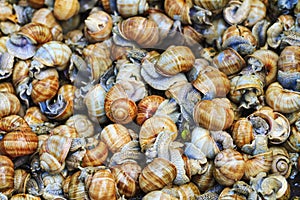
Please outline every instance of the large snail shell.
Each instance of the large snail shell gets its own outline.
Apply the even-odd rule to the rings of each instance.
[[[31,39],[34,43],[41,44],[48,42],[52,40],[52,34],[50,29],[45,25],[37,23],[31,23],[24,25],[20,30],[19,34],[21,34]]]
[[[291,113],[296,111],[300,109],[300,93],[289,90],[283,89],[283,87],[277,82],[273,82],[275,83],[270,84],[266,91],[266,103],[276,111],[278,111],[284,113]]]
[[[253,127],[251,123],[248,119],[244,118],[240,118],[239,120],[234,123],[232,133],[232,137],[234,141],[234,143],[238,146],[236,147],[242,148],[245,144],[249,144],[253,141],[254,137],[253,131]]]
[[[125,145],[132,140],[131,139],[129,131],[126,127],[120,124],[110,124],[106,126],[105,126],[101,132],[101,139],[108,147],[111,152],[115,153],[120,151],[124,145]]]
[[[78,0],[55,0],[53,12],[54,16],[59,20],[67,20],[71,18],[72,17],[77,14],[80,8],[80,5]]]
[[[6,156],[0,155],[0,191],[3,192],[7,190],[15,188],[14,187],[14,165],[10,158],[9,158]]]
[[[185,24],[192,24],[192,22],[189,14],[191,9],[193,5],[193,3],[192,1],[176,0],[165,0],[164,3],[164,8],[167,15],[173,19],[176,19],[176,16],[180,16],[180,21]]]
[[[240,56],[238,52],[231,48],[229,48],[222,51],[215,56],[214,56],[212,60],[212,64],[219,69],[219,70],[227,75],[231,75],[236,73],[246,66],[246,63],[244,59]]]
[[[230,89],[230,82],[226,75],[222,72],[215,68],[210,66],[206,66],[201,69],[199,69],[199,72],[197,77],[192,83],[194,87],[200,91],[204,95],[203,99],[210,99],[217,98],[226,97],[227,93],[229,93]]]
[[[236,181],[240,180],[243,176],[245,171],[245,161],[243,160],[243,156],[238,151],[231,149],[226,149],[217,154],[214,160],[215,168],[213,173],[215,178],[217,182],[225,186],[229,186],[233,185]]]
[[[25,193],[26,191],[26,185],[31,176],[31,174],[24,169],[23,169],[19,168],[21,169],[16,169],[14,172],[14,188],[17,193]]]
[[[105,169],[99,169],[92,177],[90,183],[87,184],[88,192],[90,199],[93,200],[105,199],[116,200],[116,189],[115,184],[116,186],[115,180],[113,175],[109,170]]]
[[[246,0],[242,2],[238,1],[229,1],[228,5],[223,9],[223,16],[226,22],[232,25],[235,24],[240,24],[248,17],[251,7],[251,0]]]
[[[140,187],[143,191],[147,193],[155,190],[160,189],[169,184],[172,183],[176,176],[177,172],[177,170],[175,166],[169,161],[165,159],[161,158],[156,158],[143,169],[139,178],[139,183]]]
[[[155,67],[158,72],[164,75],[168,76],[172,76],[177,74],[181,72],[186,72],[190,70],[192,68],[195,61],[195,57],[193,53],[189,47],[183,46],[170,46],[161,54],[157,62]]]
[[[137,15],[142,14],[146,11],[147,11],[149,6],[148,7],[148,2],[145,0],[117,0],[116,3],[118,12],[121,16],[125,18]]]
[[[173,134],[173,141],[177,137],[177,128],[176,125],[169,117],[165,116],[153,116],[145,121],[142,126],[139,133],[139,140],[142,152],[143,151],[144,151],[152,145],[155,141],[158,134],[163,131],[169,131],[172,133],[176,133],[176,134]]]
[[[14,114],[16,114],[20,111],[21,105],[21,104],[18,98],[13,94],[5,92],[0,92],[0,103],[1,101],[0,108],[0,118],[6,116]]]
[[[102,123],[106,121],[107,120],[104,108],[104,101],[106,93],[106,92],[103,87],[99,84],[98,84],[89,90],[89,92],[85,95],[84,100],[84,102],[88,110],[89,116],[92,118],[90,119],[94,119],[96,118],[99,123]]]
[[[260,173],[261,172],[268,172],[271,168],[273,158],[272,151],[268,151],[268,152],[258,154],[253,156],[247,155],[246,154],[244,155],[245,165],[245,172],[244,177],[248,180],[252,177],[254,177]]]
[[[208,100],[203,100],[198,102],[195,106],[193,114],[194,121],[205,128],[209,130],[224,130],[228,128],[232,125],[234,118],[234,112],[230,102],[227,98],[214,98],[216,99]]]
[[[105,109],[106,116],[112,121],[118,123],[126,124],[134,120],[137,114],[137,107],[134,101],[128,98],[128,96],[121,84],[115,84],[107,93],[105,97],[104,107]]]
[[[134,16],[123,21],[118,24],[118,28],[121,35],[124,38],[131,41],[134,41],[139,45],[143,47],[152,47],[156,45],[159,41],[159,32],[157,24],[153,21],[143,17],[138,16]]]
[[[136,119],[137,123],[140,125],[141,125],[145,122],[144,121],[152,117],[158,108],[160,104],[164,101],[164,98],[160,96],[156,95],[151,95],[144,98],[139,102],[138,107],[138,113]]]

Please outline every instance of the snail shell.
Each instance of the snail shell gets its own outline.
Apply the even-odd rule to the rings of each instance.
[[[223,9],[223,16],[226,22],[232,25],[235,24],[240,24],[245,20],[246,20],[248,16],[251,9],[252,1],[253,0],[246,0],[242,2],[238,1],[229,1],[228,5]]]
[[[289,177],[291,173],[292,165],[290,161],[290,157],[288,152],[284,147],[280,147],[276,146],[277,147],[271,147],[270,149],[272,152],[273,156],[272,163],[271,172],[275,174],[279,174],[287,178]]]
[[[146,120],[152,117],[155,113],[159,106],[164,100],[164,98],[160,96],[156,95],[151,95],[142,99],[138,104],[138,111],[136,119],[138,125],[142,125],[144,122]]]
[[[176,176],[177,172],[177,170],[175,166],[169,161],[165,159],[161,158],[155,158],[152,162],[147,165],[142,171],[139,177],[139,185],[142,190],[147,193],[156,190],[160,189],[169,184],[172,183]]]
[[[120,124],[110,124],[106,126],[105,126],[101,132],[101,139],[107,146],[110,151],[114,153],[119,152],[123,147],[125,145],[129,142],[131,141],[131,139],[129,131],[126,127]]]
[[[208,166],[206,170],[203,174],[197,174],[193,176],[192,175],[191,181],[196,184],[201,192],[203,192],[215,185],[215,180],[213,176],[213,174],[214,166],[212,161],[209,161],[208,164]]]
[[[290,152],[300,152],[300,146],[298,145],[300,142],[300,132],[297,128],[296,125],[291,125],[291,130],[290,135],[286,142],[282,144],[284,145],[283,146]]]
[[[76,114],[72,116],[65,122],[65,125],[67,125],[75,128],[77,133],[78,133],[78,137],[90,137],[94,135],[94,127],[92,123],[88,118],[86,115],[78,114]]]
[[[179,199],[175,197],[160,190],[155,190],[157,191],[152,191],[146,194],[143,198],[143,200],[149,200],[156,199],[161,200],[165,199],[172,200],[177,200]]]
[[[100,169],[90,178],[92,180],[88,181],[85,182],[87,182],[86,184],[89,196],[91,200],[107,199],[116,200],[116,183],[113,174],[107,169]],[[102,192],[105,191],[107,192]]]
[[[76,199],[88,199],[88,194],[85,188],[86,188],[86,185],[83,180],[79,178],[81,171],[78,171],[73,174],[69,176],[64,180],[62,184],[64,193],[68,195],[69,199],[75,200]]]
[[[252,0],[251,3],[250,7],[250,11],[247,18],[244,22],[244,25],[248,27],[251,27],[255,25],[256,23],[265,18],[267,10],[266,6],[262,1],[258,0]]]
[[[16,114],[20,111],[21,107],[21,104],[18,98],[13,94],[6,92],[0,92],[0,103],[1,101],[0,108],[0,118],[6,116],[13,115],[11,114]]]
[[[117,10],[120,15],[125,18],[134,16],[143,14],[143,13],[147,11],[149,7],[148,2],[145,0],[117,0],[116,2]]]
[[[78,0],[70,0],[72,1],[66,0],[55,0],[54,6],[53,13],[56,18],[56,19],[61,20],[67,20],[69,19],[78,13],[80,8],[80,5]]]
[[[16,169],[14,172],[14,190],[18,193],[25,193],[26,191],[26,185],[31,176],[29,172],[28,172],[24,169]]]
[[[228,1],[229,0],[195,0],[194,3],[194,4],[199,6],[203,8],[211,11],[218,12],[221,10],[227,5]]]
[[[245,144],[249,144],[254,140],[253,127],[251,123],[248,119],[244,118],[240,118],[239,120],[234,123],[232,133],[232,137],[234,141],[235,144],[240,148],[242,148]]]
[[[22,27],[18,33],[27,37],[36,44],[43,44],[52,40],[52,34],[50,29],[45,25],[37,23],[30,23],[23,26]]]
[[[193,114],[194,121],[201,126],[209,130],[224,130],[228,128],[232,125],[234,118],[234,114],[233,109],[230,102],[227,98],[214,98],[216,99],[208,100],[202,100],[198,102],[195,106]]]
[[[275,83],[270,84],[267,89],[266,92],[266,103],[276,111],[278,111],[282,113],[291,113],[296,111],[300,109],[300,94],[297,92],[289,90],[284,89],[278,82],[273,82]]]
[[[146,48],[149,47],[154,47],[159,41],[159,30],[157,24],[153,21],[149,19],[142,17],[138,16],[134,16],[122,21],[118,24],[118,28],[119,32],[123,38],[127,40],[134,41],[139,45]]]
[[[253,35],[250,29],[244,26],[240,25],[233,25],[224,31],[222,38],[223,43],[231,37],[236,36],[241,36],[245,38],[252,46],[256,46],[257,44],[256,38]]]
[[[128,96],[125,90],[120,83],[118,83],[113,86],[107,93],[105,97],[104,105],[106,116],[112,121],[118,123],[126,124],[134,120],[137,114],[137,107],[134,101],[128,98]]]
[[[158,134],[163,131],[169,131],[172,133],[176,133],[172,135],[174,141],[177,136],[177,128],[176,125],[169,117],[165,116],[157,116],[155,115],[148,119],[143,123],[139,133],[139,140],[141,148],[142,153],[143,152],[151,146],[155,141]]]
[[[217,98],[226,97],[227,93],[229,93],[230,89],[230,82],[226,75],[222,72],[215,68],[210,66],[205,66],[205,68],[203,67],[199,69],[199,72],[197,77],[192,83],[194,87],[200,91],[204,95],[203,99],[210,99]]]
[[[2,155],[0,155],[0,191],[3,192],[8,191],[6,190],[13,189],[14,187],[14,165],[12,161],[9,157]]]
[[[16,194],[14,195],[9,199],[14,200],[41,200],[41,199],[40,197],[29,194]]]
[[[243,176],[245,171],[245,161],[243,160],[243,156],[238,151],[231,149],[225,149],[217,154],[214,160],[215,168],[213,172],[215,178],[217,182],[225,186],[229,186],[233,185],[236,181],[240,180]]]
[[[2,82],[4,83],[0,83],[0,92],[4,92],[5,94],[5,92],[13,94],[15,94],[15,90],[13,84],[9,82]]]
[[[164,3],[164,9],[166,14],[174,20],[179,16],[180,21],[184,24],[192,24],[192,23],[189,12],[193,5],[193,3],[192,1],[176,0],[165,0]]]
[[[172,76],[177,74],[181,72],[186,72],[190,70],[192,68],[195,61],[195,57],[193,53],[189,47],[183,46],[170,46],[161,54],[157,62],[155,67],[157,71],[163,75],[168,76]]]

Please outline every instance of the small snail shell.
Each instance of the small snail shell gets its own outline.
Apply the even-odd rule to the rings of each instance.
[[[13,94],[15,94],[15,90],[13,84],[10,82],[4,82],[0,83],[0,92],[5,93],[5,92]]]
[[[86,186],[83,180],[79,178],[81,171],[78,171],[73,174],[69,176],[64,180],[62,184],[64,193],[67,194],[70,199],[88,199],[88,195],[86,190]]]
[[[26,191],[26,185],[31,176],[29,172],[28,172],[24,169],[16,169],[14,172],[14,188],[17,193],[25,193]]]
[[[254,139],[253,131],[253,127],[251,123],[248,119],[244,118],[240,118],[239,120],[234,123],[232,133],[232,137],[234,141],[235,144],[240,148],[241,148],[246,144],[250,144]]]
[[[27,109],[25,114],[24,119],[28,124],[29,126],[34,125],[41,124],[48,120],[46,116],[42,114],[42,113],[38,107],[34,106],[35,107],[30,107]]]
[[[105,97],[104,107],[105,109],[106,116],[112,121],[118,123],[126,124],[134,120],[137,114],[137,107],[134,101],[128,98],[128,96],[125,90],[122,86],[121,84],[117,83],[108,91]]]
[[[293,125],[291,125],[291,130],[290,135],[286,142],[282,144],[289,152],[300,152],[300,146],[298,145],[300,142],[300,131],[297,129],[295,124]]]
[[[143,14],[146,10],[147,11],[149,6],[147,1],[145,0],[116,0],[116,4],[118,13],[123,17],[125,18],[134,16]]]
[[[139,45],[146,48],[149,47],[154,47],[159,41],[159,30],[157,24],[153,21],[149,19],[142,17],[138,16],[134,16],[122,21],[118,24],[118,29],[122,37],[127,40],[134,41]]]
[[[0,155],[0,191],[3,192],[8,191],[6,190],[13,189],[14,187],[14,165],[12,161],[9,157],[2,155]]]
[[[236,73],[246,66],[246,63],[244,59],[240,56],[238,52],[231,48],[229,48],[222,51],[215,56],[213,57],[212,62],[213,66],[214,66],[227,75],[231,75]]]
[[[114,177],[110,170],[106,169],[99,169],[91,178],[91,179],[86,185],[90,199],[93,200],[105,199],[116,200],[116,185]],[[107,192],[102,192],[105,191]]]
[[[42,44],[48,42],[52,40],[52,34],[50,29],[45,25],[37,23],[30,23],[23,26],[22,27],[19,32],[19,34],[23,35],[29,38],[36,44]]]
[[[88,118],[86,115],[78,114],[76,114],[72,116],[65,122],[65,125],[67,125],[75,128],[77,133],[78,133],[78,137],[90,137],[94,135],[94,127],[92,123]]]
[[[59,82],[58,78],[59,78],[57,71],[54,69],[48,69],[39,73],[37,77],[31,82],[32,88],[31,97],[34,103],[36,104],[40,102],[43,102],[49,99],[51,99],[57,94],[59,87]]]
[[[29,79],[29,67],[30,63],[27,61],[20,60],[15,63],[12,75],[12,81],[13,85],[17,88],[19,84],[21,84],[27,80]]]
[[[177,74],[181,72],[186,72],[190,70],[192,68],[195,61],[195,57],[193,53],[189,47],[183,46],[170,46],[161,54],[157,62],[155,67],[157,71],[163,75],[170,76],[176,75]]]
[[[276,111],[278,111],[284,113],[291,113],[296,111],[300,109],[300,93],[289,90],[283,89],[283,87],[277,82],[273,82],[275,83],[270,84],[267,89],[266,92],[266,103]]]
[[[215,178],[217,182],[225,186],[230,186],[232,185],[243,177],[245,169],[245,161],[243,160],[243,156],[238,151],[231,149],[225,149],[217,154],[214,160],[215,168],[213,173]]]
[[[255,25],[256,23],[265,18],[267,10],[266,6],[262,1],[258,0],[252,0],[250,7],[250,11],[248,16],[246,20],[244,21],[244,25],[248,27],[251,27]]]
[[[0,108],[0,118],[6,116],[13,115],[11,114],[16,114],[20,111],[21,107],[21,104],[18,98],[13,94],[5,92],[0,92],[0,103],[1,101]]]
[[[144,122],[146,120],[153,116],[159,106],[164,100],[164,98],[160,96],[156,95],[151,95],[144,98],[139,102],[138,107],[138,113],[136,119],[138,125],[142,125]]]
[[[248,180],[250,180],[251,177],[255,177],[256,176],[261,172],[268,172],[271,168],[273,158],[272,151],[268,151],[268,152],[258,154],[253,156],[247,155],[246,154],[244,155],[245,165],[245,172],[244,177]]]
[[[223,16],[226,22],[232,25],[235,24],[240,24],[245,20],[246,20],[248,16],[251,9],[252,1],[253,0],[246,0],[242,2],[238,1],[229,1],[228,5],[223,9]]]
[[[108,149],[105,143],[101,141],[97,141],[97,143],[95,144],[90,144],[88,143],[85,148],[87,149],[85,154],[82,160],[82,165],[83,167],[92,166],[99,166],[105,163],[106,159],[108,155]]]
[[[130,143],[131,139],[129,131],[126,127],[120,124],[110,124],[106,126],[105,126],[101,132],[101,140],[107,145],[109,150],[114,153],[119,152],[125,144],[126,145],[129,141]]]
[[[80,9],[80,5],[78,0],[70,0],[72,1],[64,0],[55,0],[53,12],[54,16],[59,20],[67,20],[69,19],[78,13],[79,9]]]
[[[287,178],[289,177],[291,173],[292,165],[290,161],[290,157],[287,150],[283,147],[279,147],[278,146],[274,147],[271,147],[270,150],[271,150],[273,155],[271,171],[273,172],[271,173],[279,174]]]
[[[245,38],[245,39],[249,41],[252,46],[256,46],[257,44],[256,38],[253,35],[250,29],[244,26],[240,25],[233,25],[224,31],[222,38],[223,43],[231,37],[236,36],[241,36]]]
[[[227,93],[229,93],[230,89],[230,82],[226,74],[211,66],[204,66],[206,67],[199,68],[199,72],[197,77],[192,83],[195,88],[200,91],[204,95],[203,99],[211,99],[220,97],[226,97]]]
[[[192,23],[189,12],[193,5],[193,3],[192,1],[174,0],[165,0],[164,3],[164,8],[167,15],[173,19],[177,18],[176,17],[176,16],[180,16],[180,21],[184,24],[192,24]]]
[[[111,33],[113,24],[113,21],[110,15],[103,11],[95,11],[97,12],[93,12],[86,18],[85,23],[84,32],[87,39],[91,42],[98,42],[103,41],[109,37]]]
[[[229,0],[195,0],[194,3],[199,6],[208,10],[218,12],[224,8],[227,4]]]
[[[213,176],[213,174],[214,166],[212,161],[209,161],[208,164],[208,166],[206,170],[203,174],[197,174],[193,176],[192,175],[191,181],[196,184],[201,192],[203,192],[210,188],[211,187],[215,185],[215,180]]]
[[[160,189],[169,184],[172,183],[176,176],[177,172],[177,170],[175,166],[169,161],[165,159],[161,158],[155,158],[152,162],[147,165],[142,171],[139,177],[139,185],[142,190],[147,193],[156,190]]]
[[[78,138],[78,134],[75,128],[67,125],[59,125],[55,127],[51,130],[50,129],[50,134],[53,135],[57,135],[73,138]]]
[[[37,50],[35,56],[34,54],[34,59],[38,61],[44,65],[51,67],[57,67],[57,69],[62,70],[66,67],[70,59],[72,51],[71,50],[67,45],[61,42],[57,41],[51,41],[44,44]]]
[[[146,194],[143,198],[143,200],[151,200],[155,199],[160,200],[166,199],[171,200],[178,200],[178,198],[174,197],[171,195],[164,192],[160,190],[155,190],[157,191],[152,191]]]
[[[209,130],[224,130],[228,128],[232,125],[234,118],[234,114],[233,109],[230,102],[227,98],[214,98],[216,99],[208,100],[203,100],[198,102],[195,106],[193,114],[194,121],[201,126]]]
[[[176,125],[169,117],[165,116],[156,116],[154,115],[143,123],[139,133],[139,140],[141,148],[141,151],[144,151],[152,145],[155,141],[157,136],[161,131],[165,131],[168,130],[173,133],[175,132],[176,134],[173,134],[173,141],[177,137],[177,129]]]

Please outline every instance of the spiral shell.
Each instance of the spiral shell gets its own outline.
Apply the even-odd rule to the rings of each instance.
[[[79,178],[79,177],[81,173],[82,172],[78,171],[73,174],[69,176],[64,180],[62,184],[64,192],[65,193],[68,195],[69,199],[73,200],[80,199],[86,199],[88,198],[88,194],[85,188],[86,188],[86,185],[83,180]]]
[[[243,177],[245,170],[245,161],[243,160],[243,156],[238,151],[231,149],[226,149],[217,154],[214,160],[215,168],[213,173],[216,180],[219,183],[226,186],[230,186],[232,185]]]
[[[0,102],[3,102],[0,105],[0,118],[6,116],[14,114],[16,114],[20,111],[21,105],[21,104],[18,98],[13,94],[6,92],[0,92]]]
[[[284,113],[291,113],[296,111],[300,109],[300,93],[289,90],[283,89],[283,87],[277,82],[273,82],[275,83],[270,84],[266,91],[266,103],[276,111],[278,111]]]
[[[161,54],[157,62],[155,67],[158,72],[164,75],[168,76],[172,76],[177,74],[181,72],[186,72],[190,70],[192,68],[195,61],[195,57],[193,53],[189,47],[183,46],[170,46]]]
[[[101,132],[101,139],[108,147],[111,152],[115,153],[120,151],[124,145],[125,145],[132,140],[131,139],[129,131],[126,127],[120,124],[112,124],[105,126],[105,127]]]
[[[291,173],[292,165],[290,161],[290,157],[287,150],[283,147],[279,147],[275,146],[277,147],[271,147],[270,150],[271,150],[273,155],[271,171],[275,174],[279,174],[287,178],[289,177]]]
[[[250,29],[244,26],[240,25],[233,25],[226,29],[222,36],[222,39],[223,43],[231,38],[231,37],[236,36],[240,36],[244,37],[247,41],[249,41],[252,46],[256,46],[257,44],[256,38],[254,36],[250,30]]]
[[[90,137],[94,135],[94,127],[92,123],[86,115],[80,114],[76,114],[67,119],[69,120],[67,120],[64,124],[75,128],[77,133],[78,133],[78,137]]]
[[[152,162],[147,165],[142,171],[140,176],[139,177],[139,185],[142,190],[147,193],[148,192],[163,188],[165,186],[168,184],[173,183],[171,182],[175,179],[177,172],[177,170],[175,166],[169,161],[162,158],[155,158]]]
[[[2,82],[4,83],[0,83],[0,92],[5,93],[5,92],[13,94],[15,94],[15,90],[13,85],[11,84],[13,83],[7,82]]]
[[[255,25],[256,23],[265,18],[267,10],[266,6],[262,1],[258,0],[252,0],[250,7],[250,11],[248,17],[247,15],[247,19],[244,21],[244,25],[248,27],[251,27]]]
[[[77,14],[80,8],[80,5],[78,0],[70,0],[72,1],[64,0],[56,0],[54,4],[54,6],[53,13],[55,17],[59,20],[67,20],[71,18],[72,17]]]
[[[6,191],[14,188],[14,165],[10,158],[6,157],[8,156],[0,155],[0,190],[2,193]]]
[[[130,17],[137,15],[140,15],[147,11],[149,7],[148,2],[145,0],[117,0],[116,3],[117,9],[121,16],[125,18]]]
[[[164,98],[160,96],[156,95],[151,95],[144,98],[139,102],[138,107],[138,113],[136,119],[137,123],[140,125],[141,125],[145,122],[144,121],[152,117],[156,111],[158,107],[164,100]]]
[[[169,117],[165,116],[154,116],[148,119],[143,123],[139,133],[139,140],[142,152],[143,151],[144,151],[152,145],[155,141],[158,134],[163,131],[169,131],[172,133],[176,133],[172,135],[173,141],[177,137],[177,129],[176,125]]]
[[[218,12],[224,8],[227,4],[229,0],[195,0],[194,3],[199,6],[211,11]]]
[[[87,150],[82,160],[82,165],[83,167],[92,166],[99,166],[105,163],[106,159],[108,155],[108,149],[105,143],[101,141],[97,141],[95,145],[94,143],[90,144],[88,143],[86,146]]]
[[[226,98],[214,98],[216,99],[208,100],[203,100],[198,102],[195,106],[193,114],[194,121],[201,126],[209,130],[224,130],[228,128],[232,125],[234,118],[234,112],[229,100]]]
[[[43,44],[52,40],[52,34],[50,29],[45,25],[37,23],[30,23],[28,24],[27,24],[20,29],[19,34],[23,35],[27,37],[36,44]]]
[[[245,144],[249,144],[254,140],[253,127],[251,123],[248,119],[244,118],[240,118],[239,120],[234,123],[232,133],[232,137],[234,141],[235,144],[240,148],[242,148]]]
[[[192,1],[174,0],[165,0],[164,3],[164,8],[167,15],[173,19],[177,18],[176,17],[176,16],[180,16],[180,21],[185,24],[192,24],[192,22],[189,13],[193,5]]]
[[[146,48],[149,47],[154,47],[159,41],[159,30],[157,24],[153,21],[149,19],[142,17],[138,16],[134,16],[127,19],[123,21],[118,24],[118,29],[122,37],[126,39],[127,40],[133,41],[135,42],[142,47]]]

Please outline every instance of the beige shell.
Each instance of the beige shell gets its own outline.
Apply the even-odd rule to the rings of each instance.
[[[218,12],[224,8],[227,4],[229,0],[194,0],[194,3],[199,6],[211,11]]]
[[[52,34],[50,29],[45,25],[37,23],[30,23],[23,26],[22,27],[19,32],[19,34],[21,34],[29,38],[37,44],[42,44],[48,42],[52,40]]]
[[[147,11],[149,7],[148,2],[145,0],[116,0],[116,4],[118,12],[121,16],[125,18],[134,16],[143,14],[143,13]]]
[[[130,143],[131,139],[129,131],[126,127],[120,124],[110,124],[106,126],[105,126],[101,132],[101,140],[107,145],[109,150],[114,153],[119,152],[125,144],[126,145],[129,141]]]
[[[0,118],[2,118],[2,117],[14,114],[16,114],[20,111],[21,107],[21,104],[18,98],[13,94],[6,92],[0,92],[0,102],[3,102],[0,105]]]
[[[72,17],[77,14],[80,8],[80,5],[78,0],[55,0],[53,11],[54,16],[59,20],[67,20],[71,18]]]
[[[93,124],[87,116],[82,114],[76,114],[67,119],[69,120],[67,120],[65,123],[65,125],[67,125],[76,129],[76,133],[77,132],[79,137],[90,137],[94,135],[94,126]]]
[[[242,148],[245,144],[249,144],[254,140],[253,127],[251,123],[248,119],[244,118],[240,118],[239,120],[234,123],[232,133],[232,137],[234,141],[235,144],[240,148]]]
[[[250,7],[250,11],[248,17],[247,15],[247,19],[244,21],[244,25],[248,27],[251,27],[255,25],[256,23],[265,18],[267,11],[266,5],[261,1],[259,0],[252,0]]]
[[[0,190],[1,192],[5,192],[6,190],[13,189],[14,187],[14,164],[10,158],[6,156],[2,155],[0,155]]]
[[[169,117],[165,116],[154,116],[148,119],[143,123],[139,133],[139,140],[141,148],[141,151],[145,152],[144,151],[153,145],[155,141],[157,136],[160,132],[168,130],[172,133],[176,132],[176,134],[173,134],[173,139],[174,141],[177,136],[177,128],[176,125]]]
[[[164,3],[164,8],[167,15],[173,19],[175,19],[177,15],[178,16],[180,17],[180,21],[184,24],[192,24],[191,19],[189,13],[193,5],[193,2],[189,0],[190,1],[178,0],[165,0]]]
[[[198,102],[195,106],[193,114],[194,121],[201,126],[209,130],[224,130],[228,128],[232,125],[234,118],[234,112],[230,102],[227,98],[215,98],[211,100],[202,100]]]
[[[156,190],[160,189],[169,184],[175,179],[177,172],[177,170],[175,166],[169,161],[165,159],[161,158],[155,158],[152,162],[147,165],[142,171],[140,176],[139,177],[139,185],[142,190],[147,193]]]

